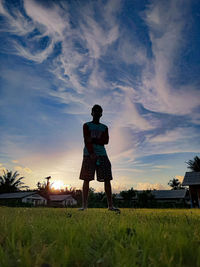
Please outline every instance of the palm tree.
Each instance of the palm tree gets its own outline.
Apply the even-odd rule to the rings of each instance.
[[[16,170],[14,173],[12,171],[8,171],[8,169],[6,173],[4,170],[4,174],[1,176],[0,177],[0,193],[7,193],[20,191],[20,189],[24,188],[28,188],[28,186],[23,186],[24,183],[20,180],[24,179],[24,177],[19,177],[18,178],[19,174]]]
[[[173,190],[182,189],[181,184],[181,182],[176,178],[174,178],[168,182],[168,184],[172,189]]]
[[[200,172],[200,158],[197,156],[195,156],[193,160],[188,160],[190,161],[186,162],[188,164],[188,168],[193,171],[196,172]]]

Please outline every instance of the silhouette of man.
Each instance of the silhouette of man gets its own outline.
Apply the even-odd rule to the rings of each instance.
[[[83,153],[83,160],[81,169],[80,174],[80,179],[85,181],[83,182],[82,197],[82,208],[79,209],[84,211],[87,207],[89,187],[89,182],[94,179],[95,172],[96,170],[97,181],[104,182],[104,186],[107,198],[108,209],[112,211],[119,211],[119,209],[113,207],[112,198],[112,191],[110,181],[112,178],[111,164],[108,158],[104,145],[108,144],[109,140],[108,127],[100,122],[100,120],[103,111],[102,107],[97,104],[93,106],[91,114],[94,119],[90,122],[86,122],[83,126],[83,131],[84,141],[85,145]]]

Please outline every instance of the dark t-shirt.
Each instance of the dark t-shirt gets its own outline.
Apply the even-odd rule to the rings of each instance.
[[[94,138],[98,140],[99,138],[99,141],[103,134],[105,134],[108,130],[107,126],[101,123],[97,124],[96,124],[92,122],[88,122],[84,124],[87,125],[88,129],[88,133],[90,138]],[[104,146],[104,145],[93,144],[93,149],[95,154],[99,156],[105,156],[107,155],[106,150]],[[84,155],[87,156],[89,155],[89,153],[85,145],[83,152]]]

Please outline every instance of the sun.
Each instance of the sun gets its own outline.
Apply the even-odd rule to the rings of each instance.
[[[53,188],[57,190],[59,189],[63,189],[64,187],[64,183],[62,181],[58,180],[57,180],[53,182],[52,187]]]

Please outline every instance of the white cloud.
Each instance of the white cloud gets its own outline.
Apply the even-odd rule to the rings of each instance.
[[[199,105],[200,92],[197,89],[193,84],[183,85],[179,85],[175,90],[170,83],[168,78],[169,74],[176,72],[176,62],[178,59],[179,51],[186,41],[184,38],[184,28],[189,24],[188,19],[188,1],[168,1],[164,3],[160,1],[154,1],[147,10],[144,17],[149,28],[149,33],[152,44],[152,50],[154,57],[154,61],[143,70],[143,85],[141,97],[141,101],[146,108],[158,112],[163,112],[173,114],[190,114],[194,108]]]
[[[30,32],[34,29],[34,25],[24,17],[24,16],[18,9],[13,7],[12,9],[12,13],[13,15],[10,14],[6,8],[4,8],[3,1],[4,0],[0,0],[0,14],[4,16],[6,19],[6,23],[4,24],[4,28],[3,26],[0,31],[8,32],[16,34],[20,36],[22,36]]]
[[[136,107],[137,100],[138,94],[134,88],[129,86],[117,85],[113,85],[122,90],[123,94],[122,93],[121,98],[122,102],[120,106],[119,113],[115,121],[115,125],[119,127],[131,127],[132,129],[147,130],[154,128],[154,126],[144,117],[140,115]]]
[[[112,147],[111,152],[114,157],[122,154],[128,152],[131,160],[133,160],[135,156],[134,157],[136,147],[138,146],[140,142],[136,136],[140,131],[145,131],[153,129],[154,127],[153,123],[150,123],[144,116],[140,115],[138,111],[134,102],[134,97],[135,91],[132,87],[127,87],[119,86],[119,88],[123,90],[124,94],[122,103],[118,105],[118,110],[117,115],[115,119],[112,124],[110,132],[111,139],[110,146]],[[130,155],[130,147],[133,148]]]
[[[116,147],[111,146],[114,145],[112,144],[118,141],[117,140],[116,138],[114,141],[110,142],[110,143],[107,150],[109,155],[110,155],[114,164],[120,162],[124,162],[128,163],[133,162],[133,161],[135,157],[134,153],[134,149],[128,149],[125,145],[125,141],[121,146],[119,142],[119,145]]]
[[[118,175],[116,178],[115,176],[111,182],[112,188],[112,192],[115,193],[119,193],[121,191],[129,189],[132,187],[133,187],[133,180],[128,176],[122,175]]]
[[[119,59],[123,60],[126,64],[130,64],[143,65],[148,63],[147,60],[145,47],[140,43],[137,43],[136,40],[130,40],[130,37],[127,35],[130,34],[125,31],[123,34],[122,32],[119,40],[118,53],[118,55]]]
[[[34,61],[38,63],[42,63],[45,59],[46,60],[49,55],[53,52],[54,44],[52,41],[45,50],[41,52],[33,53],[26,48],[25,48],[17,43],[16,41],[12,42],[14,43],[16,51],[16,54],[27,59],[28,60]]]
[[[182,140],[184,144],[185,140],[188,140],[188,138],[194,139],[198,138],[199,134],[195,129],[191,127],[185,128],[179,128],[179,127],[173,130],[169,130],[162,134],[157,135],[153,137],[149,136],[151,137],[148,138],[151,143],[165,143],[174,142],[178,141],[179,142]]]
[[[24,2],[24,6],[27,13],[34,21],[35,22],[41,24],[44,28],[45,26],[45,35],[49,35],[52,36],[57,39],[62,39],[63,33],[63,32],[67,30],[69,26],[69,22],[67,10],[62,10],[59,6],[55,4],[51,5],[51,7],[45,7],[41,4],[38,2],[30,0],[25,0]]]
[[[155,137],[151,138],[151,142],[155,143],[156,142],[161,142],[161,143],[165,142],[169,142],[176,141],[176,140],[181,138],[182,137],[180,129],[176,129],[176,130],[166,132],[168,133],[158,135]]]

